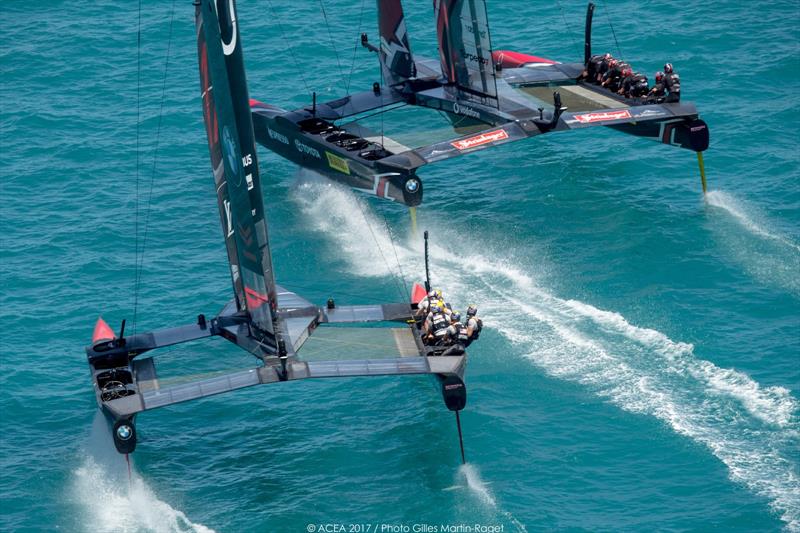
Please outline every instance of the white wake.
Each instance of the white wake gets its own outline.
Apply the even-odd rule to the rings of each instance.
[[[622,315],[581,302],[558,298],[537,285],[533,276],[485,242],[466,243],[438,224],[435,242],[455,242],[458,247],[431,246],[431,270],[435,273],[447,272],[446,293],[456,306],[478,302],[487,328],[498,331],[516,347],[517,353],[554,377],[577,382],[623,409],[658,418],[680,434],[703,444],[728,467],[731,479],[768,498],[791,530],[800,530],[800,481],[795,460],[787,459],[785,450],[797,449],[800,432],[798,400],[782,387],[764,387],[742,372],[719,367],[695,355],[693,345],[671,340],[659,331],[630,324]],[[376,277],[396,276],[400,271],[418,276],[423,272],[421,245],[392,237],[381,219],[368,209],[365,202],[348,190],[326,183],[305,183],[297,201],[315,230],[326,233],[356,275]],[[495,501],[487,490],[485,497]]]
[[[709,220],[712,232],[716,234],[718,241],[729,250],[732,257],[741,264],[750,275],[761,281],[789,291],[795,295],[800,295],[800,245],[772,228],[773,224],[757,209],[739,200],[732,195],[721,191],[713,191],[707,194],[707,202],[712,208],[724,211],[729,216],[723,217],[713,217]],[[744,232],[739,229],[744,228]]]
[[[98,532],[133,532],[148,531],[160,533],[188,532],[213,533],[212,529],[193,522],[183,513],[160,499],[140,476],[132,468],[132,479],[129,480],[125,458],[116,452],[103,416],[99,411],[95,418],[86,457],[82,465],[74,471],[72,495],[84,509],[84,526],[87,531]]]

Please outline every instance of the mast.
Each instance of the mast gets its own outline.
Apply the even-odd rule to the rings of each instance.
[[[265,218],[248,92],[234,0],[198,0],[195,4],[198,52],[203,109],[220,215],[230,267],[237,309],[247,314],[251,327],[256,329],[260,337],[274,347],[275,326],[274,322],[277,303],[273,268],[268,242],[267,222]]]

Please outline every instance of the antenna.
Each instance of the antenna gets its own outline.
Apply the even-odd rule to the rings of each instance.
[[[430,292],[431,288],[429,268],[428,238],[428,233],[427,229],[424,233],[424,248],[425,270],[426,274],[425,285],[426,291]]]
[[[312,95],[312,116],[316,117],[316,92],[313,92]]]

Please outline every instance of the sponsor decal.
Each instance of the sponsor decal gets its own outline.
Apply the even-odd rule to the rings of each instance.
[[[652,109],[647,109],[636,114],[636,118],[663,116],[667,114],[664,111]]]
[[[701,131],[707,128],[706,127],[705,125],[704,125],[700,125],[702,126],[695,126],[690,128],[690,131],[693,132]]]
[[[510,138],[504,128],[490,132],[484,133],[471,137],[453,142],[449,144],[460,150],[465,150],[486,144]]]
[[[284,144],[288,146],[289,142],[288,138],[284,135],[277,132],[269,128],[267,128],[268,134],[271,139],[275,140]]]
[[[334,169],[345,174],[350,174],[349,166],[347,160],[343,158],[331,153],[326,151],[325,153],[329,166]]]
[[[626,109],[623,110],[613,111],[581,114],[573,116],[579,123],[587,123],[626,119],[632,118],[630,111]]]
[[[231,205],[229,200],[225,199],[223,202],[226,222],[227,228],[226,237],[230,237],[234,234],[234,230],[232,222],[232,218]]]
[[[457,102],[453,104],[453,113],[468,116],[473,118],[480,119],[480,115],[478,111],[468,106],[467,106]]]
[[[307,145],[296,139],[294,142],[295,147],[300,153],[309,155],[314,157],[318,159],[322,159],[320,153],[314,148]]]
[[[225,153],[229,168],[235,177],[239,174],[239,168],[237,163],[236,148],[230,132],[227,126],[223,126],[223,131],[222,140]]]

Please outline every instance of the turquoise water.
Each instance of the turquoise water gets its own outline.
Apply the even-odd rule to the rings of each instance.
[[[609,18],[625,57],[651,75],[670,59],[681,74],[686,98],[696,102],[713,135],[706,157],[710,192],[704,202],[694,154],[605,130],[550,135],[422,169],[427,194],[419,222],[432,233],[433,279],[456,305],[479,304],[487,330],[470,352],[468,405],[462,416],[468,466],[461,467],[454,421],[427,379],[333,380],[256,388],[143,414],[131,483],[98,423],[83,351],[98,313],[116,327],[124,317],[139,331],[193,321],[198,313],[214,314],[231,294],[201,119],[192,5],[177,2],[165,79],[171,3],[145,1],[142,20],[139,173],[137,181],[137,6],[133,3],[4,2],[1,60],[2,284],[0,334],[0,531],[306,531],[307,524],[496,525],[507,531],[800,530],[800,156],[800,11],[795,2],[643,3],[625,0],[597,7],[595,46],[616,51]],[[277,276],[282,283],[319,303],[333,295],[340,304],[398,299],[397,278],[421,279],[420,243],[410,238],[407,211],[332,186],[263,151],[260,156]],[[324,98],[342,96],[345,86],[367,88],[379,73],[373,57],[354,46],[361,30],[374,35],[374,3],[324,1],[337,54],[315,3],[271,1],[238,6],[252,97],[289,108],[309,102],[309,88]],[[489,8],[494,46],[565,60],[578,58],[584,3],[495,2]],[[176,372],[252,366],[250,357],[222,341],[185,345],[159,354],[159,366]],[[408,22],[414,52],[433,57],[436,53],[430,2],[407,2]],[[147,231],[140,292],[134,297],[137,229],[140,246]]]

